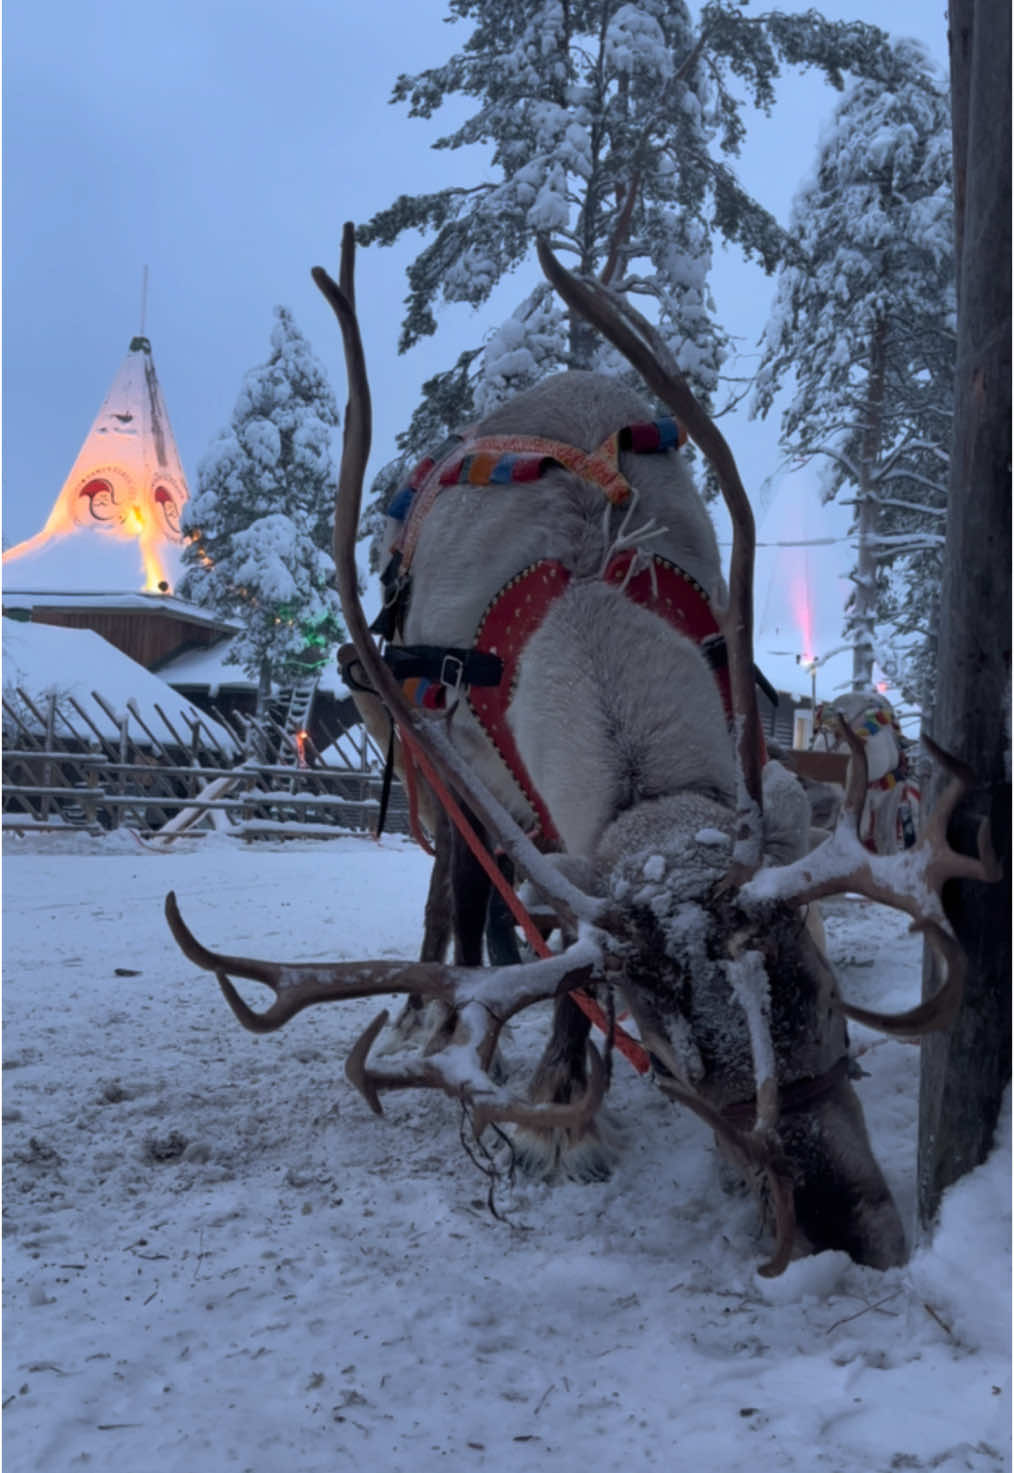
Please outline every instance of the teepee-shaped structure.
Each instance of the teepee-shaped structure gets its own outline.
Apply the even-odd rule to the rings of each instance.
[[[170,581],[164,560],[168,544],[181,544],[180,515],[189,493],[154,366],[150,342],[144,335],[132,338],[129,349],[42,530],[3,553],[4,564],[39,549],[55,539],[89,529],[106,535],[139,542],[147,592],[168,592]]]

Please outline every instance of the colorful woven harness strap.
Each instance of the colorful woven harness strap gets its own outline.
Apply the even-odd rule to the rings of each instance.
[[[437,461],[423,461],[413,475],[413,485],[400,491],[392,503],[391,512],[404,523],[394,548],[400,554],[399,575],[406,578],[424,521],[441,491],[451,485],[493,486],[537,481],[550,467],[561,466],[600,488],[610,505],[625,505],[632,490],[619,468],[619,452],[655,453],[678,448],[686,442],[686,431],[672,418],[626,426],[611,435],[595,450],[588,453],[564,442],[527,435],[493,435],[464,440]]]
[[[871,706],[857,715],[849,724],[854,734],[864,742],[887,726],[891,726],[898,732],[898,723],[890,708]],[[816,709],[816,728],[834,731],[825,715],[838,716],[842,714],[833,704],[829,713],[825,703],[819,703]]]

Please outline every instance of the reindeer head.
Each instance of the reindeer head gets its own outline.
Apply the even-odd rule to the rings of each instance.
[[[588,1089],[568,1105],[535,1105],[490,1079],[489,1068],[503,1023],[527,1006],[599,983],[618,985],[633,1013],[662,1089],[712,1126],[724,1149],[757,1184],[775,1224],[777,1246],[765,1272],[778,1273],[799,1247],[842,1246],[867,1263],[897,1263],[905,1250],[900,1224],[866,1139],[860,1108],[845,1075],[847,1016],[905,1037],[946,1024],[961,996],[962,958],[940,906],[940,885],[953,874],[993,879],[996,868],[984,834],[977,860],[955,854],[946,844],[947,820],[969,779],[947,758],[953,780],[918,847],[904,856],[874,857],[859,844],[855,831],[867,785],[863,746],[848,734],[853,759],[842,819],[830,841],[810,855],[788,854],[776,820],[789,799],[773,764],[762,774],[752,651],[753,519],[731,452],[646,322],[603,290],[572,278],[540,243],[542,266],[565,300],[609,337],[678,417],[713,465],[733,518],[734,541],[724,625],[734,710],[735,792],[676,791],[613,817],[601,832],[576,884],[532,844],[461,756],[441,722],[421,722],[377,652],[359,604],[353,549],[370,436],[370,399],[353,295],[353,229],[345,226],[340,284],[316,267],[313,276],[338,316],[345,344],[349,397],[335,527],[337,580],[350,635],[369,681],[397,722],[405,749],[449,807],[464,802],[555,912],[570,944],[553,954],[533,928],[529,933],[540,959],[518,967],[481,969],[375,960],[316,965],[268,962],[210,952],[186,929],[172,895],[167,898],[168,924],[188,958],[215,974],[236,1017],[253,1031],[273,1031],[308,1005],[345,998],[411,992],[443,1000],[457,1019],[451,1042],[407,1066],[379,1069],[368,1056],[387,1015],[381,1013],[354,1048],[346,1072],[377,1112],[385,1089],[437,1088],[467,1103],[477,1132],[493,1121],[580,1128],[601,1102],[606,1072],[592,1049]],[[804,928],[804,909],[813,899],[849,890],[904,910],[929,937],[944,965],[945,981],[930,1001],[895,1019],[851,1008],[840,1000],[832,971]],[[255,1014],[233,987],[233,976],[262,982],[276,993],[270,1009]]]

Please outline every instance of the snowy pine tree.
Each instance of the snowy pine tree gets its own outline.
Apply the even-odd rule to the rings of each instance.
[[[879,658],[908,698],[925,704],[931,693],[931,637],[940,578],[953,395],[955,320],[949,100],[920,47],[901,41],[894,47],[894,66],[887,82],[859,81],[841,104],[821,145],[816,175],[796,197],[790,229],[803,257],[785,266],[766,334],[754,408],[766,415],[780,386],[793,382],[794,394],[781,419],[782,444],[796,460],[825,457],[824,499],[854,497],[858,551],[846,629],[854,644],[853,688],[866,689],[873,685],[874,631],[879,624]]]
[[[184,550],[183,595],[243,624],[228,657],[259,680],[262,700],[269,691],[271,676],[291,677],[317,669],[342,634],[331,552],[331,526],[337,476],[331,441],[340,416],[324,371],[286,308],[276,307],[268,362],[247,372],[228,427],[218,437],[198,466],[197,492],[184,509],[183,528],[189,539]]]
[[[473,24],[463,48],[441,67],[398,79],[391,101],[408,104],[411,116],[429,119],[452,94],[476,99],[476,112],[433,147],[450,150],[478,144],[490,149],[490,166],[481,182],[398,199],[359,230],[360,243],[390,244],[411,228],[433,236],[411,266],[401,352],[435,330],[439,301],[483,304],[499,281],[528,258],[537,232],[546,232],[567,264],[632,297],[655,323],[698,393],[707,401],[716,389],[727,342],[713,315],[708,282],[715,232],[772,271],[790,246],[773,217],[741,188],[728,164],[744,137],[743,100],[767,110],[782,63],[820,67],[839,88],[843,69],[881,75],[890,59],[885,33],[860,23],[829,23],[817,14],[748,16],[740,0],[708,0],[695,21],[685,0],[450,0],[451,17]],[[461,425],[561,367],[600,368],[630,377],[630,369],[584,323],[570,318],[547,285],[541,282],[484,344],[463,354],[454,368],[429,380],[423,401],[399,444],[404,456],[380,472],[366,527],[415,458]]]

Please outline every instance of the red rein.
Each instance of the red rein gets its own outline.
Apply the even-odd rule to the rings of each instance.
[[[442,781],[413,732],[402,724],[399,729],[406,757],[406,775],[413,815],[413,833],[417,830],[414,814],[414,785],[407,775],[415,764],[420,769],[458,830],[502,897],[536,954],[544,958],[552,955],[551,951],[513,887],[506,879],[485,846],[481,842],[453,796]],[[651,1061],[646,1049],[614,1022],[611,1042],[640,1074],[646,1074],[651,1069]],[[604,1034],[609,1034],[610,1020],[600,1005],[581,991],[575,990],[571,995],[576,1003],[596,1027]]]

